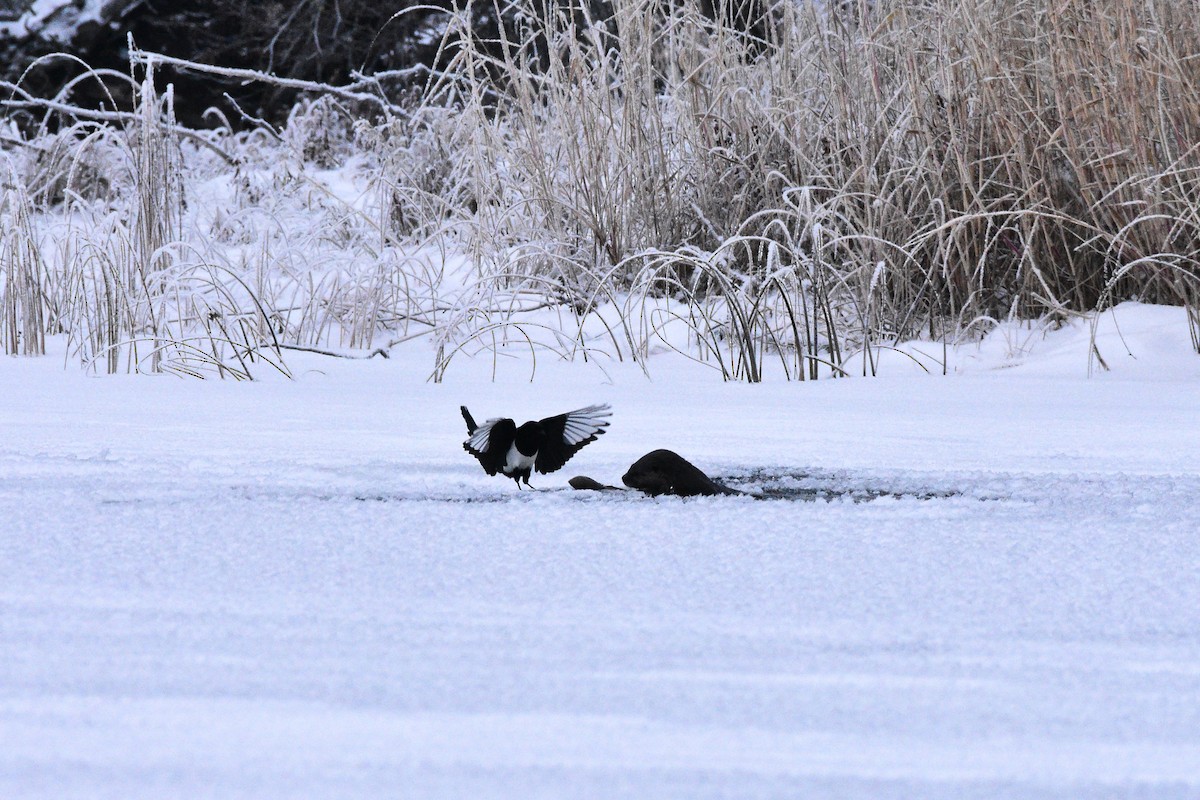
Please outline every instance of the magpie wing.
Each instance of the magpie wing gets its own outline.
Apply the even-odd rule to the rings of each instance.
[[[541,420],[540,424],[545,434],[545,439],[536,455],[535,470],[544,474],[558,470],[579,450],[605,432],[612,411],[608,403],[590,406]]]
[[[514,440],[516,428],[514,421],[508,418],[495,418],[477,426],[463,444],[463,448],[478,459],[488,475],[495,475],[505,466],[508,452]]]

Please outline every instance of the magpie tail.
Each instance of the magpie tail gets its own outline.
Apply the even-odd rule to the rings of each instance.
[[[460,409],[467,426],[469,434],[474,433],[478,426],[470,413],[465,406],[460,406]]]

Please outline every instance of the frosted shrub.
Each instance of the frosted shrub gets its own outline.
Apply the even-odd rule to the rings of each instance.
[[[18,168],[27,187],[31,202],[38,208],[43,209],[78,201],[111,201],[114,191],[128,188],[129,182],[122,169],[122,156],[110,130],[88,126],[74,126],[68,130],[40,137],[34,145],[24,148]]]
[[[368,157],[366,169],[377,193],[382,227],[393,237],[422,236],[438,230],[450,219],[465,219],[477,209],[474,198],[468,195],[463,176],[465,155],[462,144],[462,130],[451,110],[431,107],[417,118],[393,119],[377,124],[361,121],[356,128],[356,144]]]
[[[341,165],[349,156],[352,151],[354,121],[351,113],[331,97],[323,97],[313,100],[302,100],[292,111],[282,132],[283,139],[297,158],[305,163],[310,163],[322,169],[331,169]]]

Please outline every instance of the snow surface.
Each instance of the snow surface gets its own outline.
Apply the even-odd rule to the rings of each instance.
[[[361,361],[292,357],[293,382],[279,377],[249,384],[142,376],[89,378],[53,359],[0,359],[0,796],[6,798],[593,798],[1031,798],[1200,797],[1200,429],[1195,421],[1200,372],[1180,310],[1126,306],[1119,331],[1105,321],[1097,342],[1111,370],[1086,379],[1089,330],[1079,323],[1057,331],[1013,325],[952,354],[954,376],[905,375],[804,383],[722,384],[709,369],[663,355],[646,378],[631,364],[538,363],[533,384],[521,359],[492,382],[490,359],[456,360],[442,385],[427,384],[429,353]],[[461,403],[477,416],[540,417],[596,402],[613,403],[612,428],[555,475],[534,477],[534,493],[486,475],[465,451]],[[565,490],[572,474],[614,483],[636,457],[667,446],[735,486],[762,492],[812,491],[828,499],[659,498]]]

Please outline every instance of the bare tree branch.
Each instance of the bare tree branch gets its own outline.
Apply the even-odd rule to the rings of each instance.
[[[0,89],[10,90],[13,95],[19,95],[24,99],[8,99],[0,100],[0,108],[9,109],[25,109],[34,108],[59,113],[81,119],[103,122],[112,122],[127,123],[141,121],[141,116],[137,113],[89,109],[53,100],[34,97],[13,84],[0,81]],[[167,129],[212,151],[233,167],[238,163],[234,157],[210,141],[199,132],[179,125],[165,125]]]
[[[180,70],[212,75],[244,81],[255,81],[286,88],[326,95],[331,95],[348,101],[364,103],[376,106],[390,116],[409,116],[403,109],[389,102],[380,94],[363,90],[379,86],[376,80],[364,78],[346,86],[335,86],[319,82],[282,77],[256,70],[215,66],[140,50],[133,50],[130,55],[132,62],[149,66],[167,66]]]

